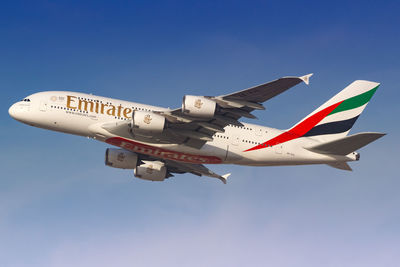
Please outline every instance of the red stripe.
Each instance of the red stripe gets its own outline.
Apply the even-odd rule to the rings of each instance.
[[[256,150],[276,145],[295,139],[301,137],[309,131],[344,101],[341,101],[326,108],[314,114],[295,126],[289,130],[261,144],[244,151],[244,152]]]
[[[188,163],[201,164],[218,164],[223,163],[221,159],[215,156],[207,156],[191,154],[174,151],[156,147],[144,144],[120,137],[114,137],[106,139],[106,143],[126,149],[139,154],[144,154],[149,155],[154,157],[177,161]]]

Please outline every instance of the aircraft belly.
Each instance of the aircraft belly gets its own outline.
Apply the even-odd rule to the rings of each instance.
[[[240,161],[236,163],[240,165],[259,166],[274,166],[295,165],[318,164],[323,164],[340,161],[349,161],[350,159],[344,156],[330,155],[322,154],[311,152],[299,146],[291,146],[287,147],[283,146],[282,148],[274,149],[274,147],[270,147],[256,151],[250,151],[244,153],[245,157]]]
[[[205,145],[205,147],[200,150],[197,150],[180,145],[169,145],[147,144],[141,143],[133,140],[120,137],[112,137],[105,140],[106,143],[140,154],[143,154],[159,158],[171,160],[188,163],[199,164],[222,164],[226,153],[225,149],[218,148]]]

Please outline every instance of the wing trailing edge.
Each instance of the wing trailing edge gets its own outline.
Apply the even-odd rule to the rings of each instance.
[[[224,175],[220,175],[212,171],[203,165],[201,164],[195,164],[185,163],[169,160],[165,160],[166,165],[174,168],[180,172],[178,173],[183,173],[187,172],[200,176],[205,176],[219,179],[221,181],[225,184],[227,183],[227,179],[232,174],[230,173]]]

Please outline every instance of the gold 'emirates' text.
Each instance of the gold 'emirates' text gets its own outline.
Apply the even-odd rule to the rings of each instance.
[[[73,96],[67,95],[67,108],[73,109],[77,109],[82,111],[93,112],[100,114],[104,114],[112,116],[124,117],[128,119],[132,118],[131,117],[132,109],[130,108],[125,108],[120,104],[119,106],[115,106],[111,104],[105,104],[103,103],[80,99],[77,100],[77,96]]]

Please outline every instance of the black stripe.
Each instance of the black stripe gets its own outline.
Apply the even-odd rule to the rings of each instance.
[[[304,137],[320,135],[331,134],[335,134],[345,132],[351,129],[354,124],[358,118],[360,116],[356,116],[356,117],[346,120],[340,121],[336,121],[319,125],[313,128],[305,134],[303,135]]]

